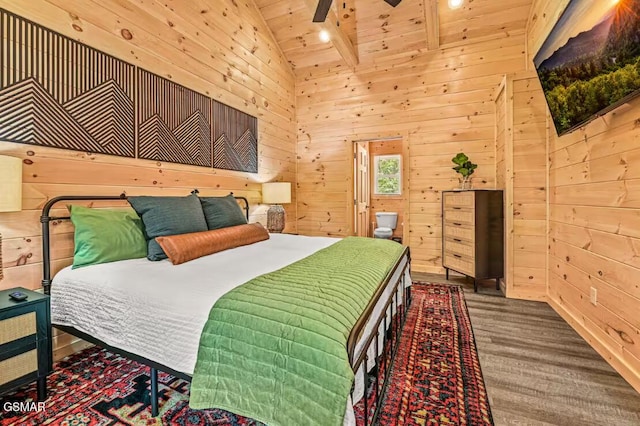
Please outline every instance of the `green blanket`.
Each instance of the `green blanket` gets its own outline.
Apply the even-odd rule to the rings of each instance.
[[[204,327],[191,387],[190,406],[195,409],[220,408],[275,426],[320,425],[342,425],[347,403],[354,377],[348,358],[346,346],[350,332],[377,288],[402,253],[404,247],[390,240],[350,237],[338,242],[280,270],[260,276],[230,291],[216,302]]]

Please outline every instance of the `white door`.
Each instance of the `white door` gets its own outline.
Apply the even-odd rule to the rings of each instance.
[[[369,228],[370,210],[370,190],[368,142],[360,142],[355,144],[355,154],[356,160],[355,175],[355,183],[356,227],[356,235],[366,237],[370,236]]]

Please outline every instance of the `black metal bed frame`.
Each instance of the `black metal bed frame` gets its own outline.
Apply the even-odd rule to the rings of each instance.
[[[402,254],[379,287],[355,325],[348,338],[347,349],[350,363],[355,375],[362,367],[363,397],[363,426],[369,426],[368,388],[369,368],[368,369],[369,356],[368,352],[372,344],[374,349],[374,367],[371,376],[375,376],[373,383],[375,395],[375,409],[371,418],[371,424],[377,424],[379,414],[382,407],[381,398],[391,376],[390,372],[393,366],[395,355],[399,346],[401,331],[403,327],[411,300],[411,288],[406,281],[406,273],[410,268],[410,247],[405,247]],[[386,302],[381,314],[375,322],[371,332],[366,338],[361,352],[355,360],[355,349],[358,341],[364,329],[384,291],[390,284],[391,279],[395,276],[405,258],[406,262],[400,271],[398,279],[393,285],[392,292]],[[381,324],[383,323],[382,352],[380,352],[379,341]],[[398,292],[402,295],[402,304],[398,305]],[[385,377],[381,383],[380,376]],[[354,405],[359,401],[353,401]],[[381,365],[385,368],[380,369]]]
[[[355,374],[363,367],[364,407],[363,411],[364,425],[375,424],[381,408],[380,399],[390,377],[390,373],[398,346],[400,334],[411,299],[411,292],[405,278],[407,270],[410,270],[410,249],[405,247],[400,257],[379,286],[349,335],[347,345],[347,351],[350,363]],[[150,367],[150,401],[152,417],[156,417],[159,413],[158,400],[158,371],[160,370],[190,382],[192,377],[151,360],[110,345],[73,327],[58,325],[54,325],[58,329],[144,365]],[[51,252],[50,225],[52,221],[69,220],[70,216],[55,217],[50,215],[51,210],[55,204],[64,201],[80,201],[127,200],[127,194],[123,193],[118,196],[59,196],[48,201],[43,208],[40,220],[42,224],[43,272],[42,284],[45,294],[50,294],[51,284]],[[356,359],[356,347],[375,308],[384,292],[391,284],[393,289],[385,304],[381,314],[373,325],[372,331],[367,337],[360,353]],[[376,376],[374,383],[375,389],[375,410],[369,423],[370,406],[368,408],[368,377]],[[369,357],[368,352],[373,343],[375,351],[375,365],[370,374],[368,369]],[[246,197],[233,196],[244,203],[245,216],[249,219],[249,203]],[[382,353],[379,346],[381,324],[383,324]],[[400,269],[399,277],[395,283],[390,282]],[[402,294],[402,304],[398,306],[399,298],[398,293]],[[194,189],[191,194],[198,194],[198,190]],[[385,379],[380,382],[381,374]],[[353,401],[354,405],[359,401]]]

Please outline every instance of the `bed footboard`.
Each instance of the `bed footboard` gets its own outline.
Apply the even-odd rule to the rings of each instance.
[[[390,373],[399,344],[401,332],[411,300],[411,284],[407,279],[407,273],[410,269],[410,251],[407,247],[398,261],[378,290],[354,328],[348,340],[348,349],[349,357],[354,373],[362,375],[363,394],[362,399],[362,417],[364,426],[376,424],[381,408],[381,399],[389,381]],[[376,319],[370,318],[375,308],[379,303],[383,303],[383,308]],[[373,400],[370,407],[368,383],[370,377],[375,377],[372,383]],[[366,324],[370,321],[374,321],[369,333],[361,340]],[[359,402],[354,388],[352,392],[352,400],[355,408]],[[384,293],[391,291],[385,302],[380,300]],[[356,352],[356,345],[359,340],[363,342],[360,350]]]

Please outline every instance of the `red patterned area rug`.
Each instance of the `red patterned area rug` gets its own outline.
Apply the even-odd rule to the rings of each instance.
[[[384,397],[379,421],[380,425],[465,425],[472,426],[493,425],[493,422],[469,316],[461,287],[438,284],[415,282],[412,288],[412,301],[401,336],[400,344],[394,360],[389,384]]]
[[[468,314],[461,289],[455,286],[415,283],[412,289],[413,302],[409,310],[394,363],[380,418],[380,425],[493,425]],[[43,411],[24,412],[12,410],[13,405],[7,403],[31,401],[35,396],[35,386],[30,386],[0,399],[0,425],[204,425],[229,426],[260,425],[260,423],[220,410],[191,410],[188,406],[189,383],[160,372],[160,416],[151,418],[148,391],[148,368],[104,350],[89,348],[56,364],[48,382],[49,394]]]

